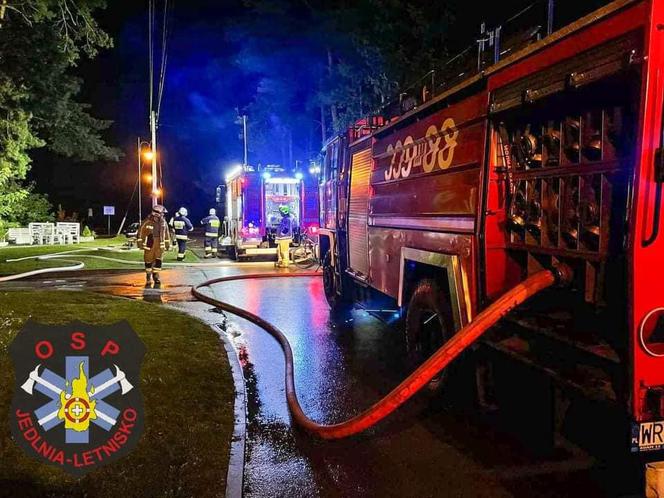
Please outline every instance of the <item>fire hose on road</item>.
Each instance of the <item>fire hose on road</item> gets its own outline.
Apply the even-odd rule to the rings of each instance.
[[[210,296],[201,292],[201,288],[224,282],[250,279],[287,278],[321,276],[315,272],[284,274],[261,274],[230,276],[212,279],[192,287],[192,294],[199,300],[246,319],[264,329],[278,341],[283,351],[285,359],[285,384],[288,407],[297,425],[310,433],[329,440],[345,438],[362,432],[377,424],[397,409],[432,380],[441,371],[510,311],[531,297],[557,283],[566,285],[572,280],[573,272],[568,266],[562,264],[553,270],[542,270],[532,275],[506,293],[480,313],[468,324],[460,330],[428,359],[386,396],[358,415],[346,421],[330,425],[319,424],[307,417],[299,403],[295,387],[293,353],[286,335],[278,328],[256,314]]]

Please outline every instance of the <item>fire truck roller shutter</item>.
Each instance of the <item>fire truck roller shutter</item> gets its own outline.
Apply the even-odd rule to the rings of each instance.
[[[369,192],[372,162],[372,153],[370,148],[352,154],[350,181],[350,190],[348,216],[348,232],[350,268],[357,273],[368,277],[368,230],[367,225]]]

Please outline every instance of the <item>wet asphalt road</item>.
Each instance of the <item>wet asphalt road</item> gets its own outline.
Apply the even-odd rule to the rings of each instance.
[[[292,426],[285,399],[283,380],[284,364],[280,347],[268,334],[242,319],[217,315],[237,349],[245,375],[248,398],[248,432],[244,488],[246,497],[318,496],[329,497],[396,496],[400,497],[611,496],[605,471],[579,449],[568,447],[547,458],[538,457],[487,420],[472,416],[460,409],[445,404],[443,397],[433,401],[421,395],[407,404],[405,408],[364,435],[343,441],[331,442],[315,441]],[[293,348],[298,395],[305,412],[317,422],[332,423],[348,419],[386,394],[408,373],[402,360],[402,346],[399,332],[364,311],[355,310],[346,320],[331,320],[318,277],[276,280],[250,280],[221,284],[212,289],[217,297],[243,307],[271,321],[286,333]],[[7,284],[12,287],[31,286],[85,289],[156,302],[177,302],[181,308],[197,314],[210,306],[191,302],[189,286],[205,279],[238,273],[272,271],[268,264],[165,271],[162,289],[144,289],[142,273],[87,276],[81,273],[73,277]]]
[[[266,333],[244,320],[232,319],[227,327],[239,352],[247,383],[249,428],[245,478],[245,497],[313,496],[397,496],[401,497],[446,496],[603,496],[602,489],[594,484],[593,461],[580,452],[562,450],[551,460],[540,461],[512,439],[440,402],[421,396],[367,434],[349,440],[332,442],[316,441],[292,427],[284,395],[282,354],[278,344]],[[401,337],[398,331],[363,311],[355,311],[349,319],[340,322],[330,319],[320,278],[243,281],[223,284],[214,290],[218,297],[245,308],[271,321],[287,334],[294,352],[297,392],[305,413],[318,422],[335,423],[351,417],[385,395],[408,373],[403,362]]]

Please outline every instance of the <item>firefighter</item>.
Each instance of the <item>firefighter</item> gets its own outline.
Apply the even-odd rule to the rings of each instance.
[[[155,205],[152,210],[151,214],[147,217],[140,227],[137,241],[138,247],[144,251],[144,259],[146,274],[146,285],[150,285],[152,277],[156,286],[161,284],[159,273],[162,268],[162,256],[165,250],[169,250],[171,243],[170,232],[164,216],[167,211],[162,205]]]
[[[173,228],[175,232],[175,239],[177,243],[177,261],[183,261],[185,258],[186,248],[188,237],[188,233],[194,230],[193,226],[190,220],[187,218],[188,212],[186,208],[181,207],[176,214],[175,217],[171,219],[170,224]]]
[[[284,268],[289,266],[290,263],[289,252],[290,245],[293,239],[293,235],[294,231],[297,227],[297,221],[291,215],[289,206],[283,205],[279,207],[279,211],[282,216],[276,235],[277,251],[278,259],[275,266]]]
[[[204,241],[205,249],[205,259],[217,256],[218,240],[219,235],[220,221],[216,214],[216,210],[212,207],[209,211],[209,216],[205,217],[200,223],[205,226],[205,237]]]

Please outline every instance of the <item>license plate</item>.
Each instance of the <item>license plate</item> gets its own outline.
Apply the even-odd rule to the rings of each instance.
[[[632,427],[631,447],[631,451],[634,452],[655,451],[664,449],[664,421],[655,421],[653,422],[634,423]]]

